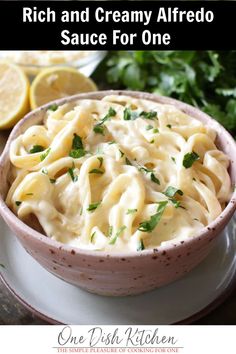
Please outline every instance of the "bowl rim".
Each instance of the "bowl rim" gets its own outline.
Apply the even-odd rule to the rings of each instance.
[[[79,256],[88,256],[94,259],[99,258],[99,259],[110,258],[117,259],[124,258],[131,258],[144,257],[163,252],[170,252],[186,246],[192,245],[203,238],[210,237],[211,240],[217,237],[219,233],[215,232],[218,228],[224,227],[224,221],[228,219],[227,224],[233,215],[236,209],[236,190],[235,188],[230,200],[225,208],[217,218],[203,228],[193,236],[185,239],[175,239],[169,240],[164,244],[151,249],[146,249],[141,252],[133,251],[122,251],[116,252],[87,250],[59,242],[35,230],[26,224],[16,216],[6,204],[0,192],[0,214],[8,224],[13,223],[18,230],[40,243],[46,244],[45,246]],[[0,158],[0,170],[4,168],[5,162],[8,156],[8,153],[11,142],[23,131],[25,123],[29,121],[32,116],[40,115],[40,113],[44,112],[53,104],[61,105],[82,99],[98,99],[110,95],[123,95],[150,100],[163,104],[169,104],[176,107],[186,113],[201,121],[198,117],[199,115],[210,125],[218,128],[221,132],[223,136],[223,140],[227,140],[231,146],[235,151],[235,160],[231,161],[231,166],[235,180],[236,178],[236,143],[228,131],[216,121],[208,115],[197,108],[175,99],[165,96],[137,91],[121,90],[106,90],[102,91],[95,91],[87,93],[78,94],[53,101],[42,106],[30,112],[22,119],[17,123],[11,132]]]

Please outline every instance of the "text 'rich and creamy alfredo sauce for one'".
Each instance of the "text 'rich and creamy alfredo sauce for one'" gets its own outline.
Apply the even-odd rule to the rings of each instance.
[[[64,243],[90,250],[123,251],[140,250],[156,247],[166,241],[191,237],[217,217],[225,206],[231,195],[231,182],[227,169],[229,165],[228,157],[214,145],[216,133],[198,121],[170,105],[159,104],[151,101],[123,96],[110,95],[100,100],[85,99],[58,107],[54,105],[47,111],[43,125],[32,126],[12,142],[10,150],[12,184],[6,199],[8,206],[25,222],[32,225],[32,220],[36,217],[47,236]]]

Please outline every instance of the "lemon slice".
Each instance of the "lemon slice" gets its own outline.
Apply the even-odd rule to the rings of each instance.
[[[79,93],[88,92],[97,90],[97,86],[92,80],[85,76],[74,68],[62,67],[55,67],[53,68],[48,68],[41,71],[36,77],[33,82],[31,86],[30,93],[30,100],[31,108],[34,109],[51,101]]]
[[[10,128],[26,114],[29,110],[29,82],[27,78],[22,69],[15,65],[4,61],[0,61],[0,129],[5,129]]]

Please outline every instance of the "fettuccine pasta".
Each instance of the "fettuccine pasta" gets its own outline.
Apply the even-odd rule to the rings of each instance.
[[[17,216],[29,225],[42,229],[46,236],[63,243],[69,244],[82,249],[110,251],[125,251],[150,249],[174,239],[184,239],[193,236],[217,217],[225,207],[231,195],[231,181],[228,173],[229,159],[223,152],[219,151],[215,144],[216,133],[210,128],[171,105],[160,104],[152,101],[124,96],[109,95],[100,100],[84,99],[58,107],[54,105],[47,111],[43,124],[32,126],[12,142],[10,150],[11,170],[11,184],[6,201]]]

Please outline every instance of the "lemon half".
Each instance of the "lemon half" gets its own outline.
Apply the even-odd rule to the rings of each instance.
[[[22,69],[15,65],[4,61],[0,61],[0,129],[5,129],[10,128],[26,114],[29,110],[29,81],[24,73]]]
[[[93,91],[97,90],[96,84],[89,78],[85,76],[74,68],[64,67],[56,67],[52,68],[48,68],[41,71],[36,77],[33,82],[31,86],[30,93],[30,100],[31,108],[34,109],[51,101],[76,94],[81,93]]]

